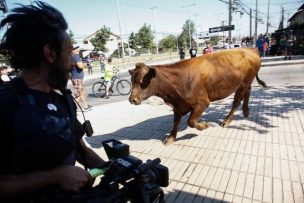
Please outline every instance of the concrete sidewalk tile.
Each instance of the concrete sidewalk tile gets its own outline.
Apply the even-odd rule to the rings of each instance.
[[[253,199],[255,200],[262,201],[263,193],[263,176],[257,175],[255,177],[254,184]]]
[[[245,152],[244,153],[248,155],[251,155],[252,149],[253,141],[249,141],[249,139],[246,144]]]
[[[200,150],[198,150],[196,155],[193,160],[193,162],[198,163],[199,163],[202,158],[206,152],[208,150],[204,149],[198,148]]]
[[[272,143],[266,143],[266,149],[265,156],[268,157],[272,157],[273,153],[272,148],[273,147]]]
[[[238,152],[239,146],[241,141],[239,140],[235,140],[232,148],[231,152],[236,152],[234,153]]]
[[[296,161],[289,161],[290,171],[291,181],[293,181],[300,182],[300,178],[298,169],[298,165]]]
[[[273,159],[273,177],[278,178],[282,178],[281,169],[281,160],[279,159]]]
[[[239,147],[237,152],[241,154],[244,154],[245,152],[247,141],[245,140],[241,140]]]
[[[210,189],[212,189],[216,191],[217,191],[218,188],[224,172],[224,169],[220,168],[217,168],[217,169],[211,184],[210,187]]]
[[[207,189],[203,188],[200,188],[197,194],[197,195],[194,200],[193,203],[202,203],[204,200],[207,194]]]
[[[275,203],[279,202],[277,203],[283,202],[283,186],[282,179],[280,179],[274,178],[273,181],[273,202]]]
[[[216,150],[212,150],[210,154],[209,155],[208,159],[206,160],[205,165],[213,166],[212,165],[216,157],[217,153],[217,151]]]
[[[172,191],[168,197],[166,201],[167,202],[175,202],[183,188],[185,184],[180,182],[177,182],[177,183]]]
[[[201,164],[205,164],[208,159],[210,155],[213,151],[214,150],[206,149],[204,154],[202,156],[198,163]]]
[[[252,203],[252,200],[248,198],[243,198],[242,201],[242,203]]]
[[[243,154],[237,154],[234,164],[232,168],[232,170],[239,171],[240,170],[243,159]]]
[[[216,192],[214,199],[215,200],[211,203],[221,203],[223,199],[224,195],[224,193],[220,192]]]
[[[292,189],[291,181],[287,180],[283,180],[283,199],[284,203],[287,203],[294,202],[293,196]]]
[[[176,181],[180,180],[175,178],[180,171],[183,166],[185,163],[182,161],[177,161],[176,165],[175,166],[170,172],[170,178],[174,180],[178,180]]]
[[[266,150],[266,143],[264,142],[260,142],[259,147],[259,151],[258,155],[261,156],[265,156]]]
[[[249,168],[248,169],[248,173],[253,173],[254,175],[256,171],[257,161],[257,156],[254,156],[254,155],[250,157]]]
[[[286,160],[288,160],[288,156],[287,147],[284,143],[284,145],[280,145],[280,158]]]
[[[163,188],[164,189],[165,199],[167,200],[171,194],[173,194],[175,191],[176,186],[178,183],[179,182],[172,180],[174,181],[171,181],[167,187]]]
[[[223,138],[223,140],[218,150],[225,151],[226,148],[230,139],[226,138]],[[303,142],[304,144],[304,141]]]
[[[233,166],[237,155],[236,153],[230,153],[230,154],[226,167],[226,169],[232,169]]]
[[[226,189],[231,175],[231,171],[229,170],[224,170],[220,183],[218,189],[218,191],[222,192],[226,192]]]
[[[300,178],[302,184],[304,184],[304,163],[302,162],[298,162],[298,167]]]
[[[292,182],[292,186],[293,190],[294,198],[295,203],[302,203],[304,202],[304,198],[303,191],[301,184],[297,182]]]
[[[243,196],[244,189],[246,181],[246,173],[244,173],[240,172],[238,178],[238,179],[235,190],[235,194],[239,196]]]
[[[226,190],[227,193],[234,194],[235,189],[237,182],[239,174],[238,172],[234,171],[232,171],[231,174],[231,176],[230,176]]]
[[[185,203],[194,202],[195,199],[199,190],[199,187],[195,186],[191,186],[190,189],[189,191],[188,189],[188,194],[185,199],[184,201]]]
[[[194,185],[194,184],[198,177],[200,173],[204,166],[199,164],[198,164],[193,171],[190,176],[187,183],[190,184]]]
[[[262,175],[264,175],[264,171],[265,167],[264,168],[265,162],[265,157],[262,157],[258,156],[257,159],[256,174],[264,176]]]
[[[294,147],[293,145],[287,145],[288,159],[294,161],[296,160],[296,156],[295,152]]]
[[[241,197],[234,195],[233,198],[233,203],[242,203],[242,197]]]
[[[214,199],[216,192],[212,190],[208,190],[208,191],[204,200],[203,203],[212,203],[212,202]]]
[[[258,156],[259,152],[259,142],[253,142],[252,150],[251,154],[254,155]]]
[[[286,180],[290,180],[290,175],[289,162],[286,160],[281,160],[281,165],[282,179]]]
[[[212,166],[219,167],[221,161],[224,153],[223,151],[217,151],[217,153],[212,164]]]
[[[224,152],[222,156],[222,158],[219,164],[219,167],[224,168],[225,168],[229,159],[230,153],[228,152]]]
[[[182,203],[186,202],[187,196],[194,196],[195,198],[195,194],[191,194],[190,192],[192,187],[193,186],[185,184],[178,196],[175,200],[174,202],[177,203]]]
[[[188,181],[191,176],[191,175],[194,171],[197,165],[198,164],[192,163],[190,163],[190,164],[187,168],[183,175],[182,176],[180,180],[182,182],[188,182]]]
[[[186,172],[190,164],[189,162],[181,162],[184,164],[180,167],[179,168],[179,169],[177,173],[174,178],[175,180],[179,180],[180,181]]]
[[[203,183],[202,182],[202,187],[207,188],[209,188],[211,184],[217,169],[216,167],[210,167],[208,171],[208,174],[207,174],[205,179]]]
[[[240,171],[243,172],[247,173],[249,165],[250,159],[250,155],[244,155],[241,166]]]
[[[200,172],[200,173],[196,180],[195,181],[194,185],[196,185],[202,187],[202,185],[207,175],[210,168],[210,166],[204,166]]]
[[[252,198],[254,187],[254,183],[255,175],[253,174],[249,174],[248,172],[246,179],[246,181],[244,191],[243,193],[245,197]]]
[[[231,194],[225,193],[224,197],[223,198],[223,202],[226,202],[224,203],[228,202],[228,203],[232,202],[233,198],[233,195]]]
[[[267,203],[271,203],[272,201],[272,178],[266,177],[264,177],[263,193],[263,202]]]
[[[273,160],[272,158],[268,158],[268,156],[265,160],[265,168],[264,175],[268,177],[272,177],[273,175]]]
[[[301,147],[299,146],[295,146],[294,149],[295,147],[296,160],[299,162],[304,162],[304,154]]]

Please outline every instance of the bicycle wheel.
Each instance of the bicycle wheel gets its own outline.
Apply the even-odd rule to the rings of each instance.
[[[94,96],[99,97],[104,97],[106,93],[106,85],[105,87],[104,83],[100,82],[97,82],[93,84],[92,89]]]
[[[130,94],[131,90],[131,85],[129,81],[124,79],[120,80],[119,80],[116,85],[117,92],[122,95],[126,95]]]

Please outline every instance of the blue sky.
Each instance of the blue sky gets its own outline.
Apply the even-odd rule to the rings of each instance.
[[[175,34],[180,33],[183,25],[187,19],[191,19],[195,21],[195,14],[197,14],[196,20],[198,27],[198,31],[206,31],[211,27],[217,27],[223,19],[227,25],[228,21],[228,5],[218,0],[119,0],[119,4],[121,20],[122,35],[126,35],[126,33],[135,32],[146,23],[151,25],[154,30],[153,17],[153,11],[151,7],[156,6],[155,12],[156,16],[156,30],[160,38],[170,33]],[[84,38],[105,25],[110,28],[113,33],[119,34],[119,30],[116,0],[44,0],[61,11],[64,15],[69,24],[69,28],[74,32],[76,38]],[[282,5],[286,11],[285,15],[285,19],[292,16],[304,1],[296,0],[270,0],[270,23],[275,27],[270,27],[270,33],[278,28],[281,12]],[[232,34],[245,36],[249,34],[249,16],[245,13],[241,18],[238,12],[233,15],[233,22],[235,29]],[[264,20],[265,24],[258,24],[258,33],[265,33],[266,29],[267,4],[268,0],[259,0],[259,16]],[[9,9],[15,8],[16,4],[14,3],[29,4],[31,0],[6,0]],[[255,9],[255,0],[240,0],[249,8]],[[183,9],[182,7],[192,4],[196,4]],[[252,27],[254,30],[254,21]]]

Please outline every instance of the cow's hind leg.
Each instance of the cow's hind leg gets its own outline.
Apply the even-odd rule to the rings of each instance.
[[[208,127],[208,125],[204,122],[198,122],[199,118],[205,109],[208,107],[209,103],[209,102],[203,105],[198,105],[194,107],[193,111],[192,111],[188,120],[188,126],[192,128],[196,128],[198,130],[202,130]]]
[[[245,93],[248,88],[246,88],[243,86],[242,86],[238,88],[235,94],[232,107],[230,112],[229,113],[225,118],[222,124],[223,127],[227,127],[232,120],[233,119],[233,115],[236,110],[239,106],[241,102],[241,101],[243,98]]]
[[[170,134],[166,139],[164,142],[165,145],[168,145],[174,142],[175,141],[178,129],[181,119],[182,115],[181,115],[176,111],[174,109],[174,125],[172,130]]]
[[[249,115],[249,108],[248,106],[250,94],[251,88],[250,86],[244,94],[243,101],[243,113],[244,117],[248,117]]]

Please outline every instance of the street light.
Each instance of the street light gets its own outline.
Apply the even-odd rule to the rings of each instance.
[[[157,37],[156,29],[155,16],[155,8],[158,8],[155,6],[150,9],[153,9],[153,13],[154,27],[155,42],[156,48],[156,54],[158,54],[158,50]]]
[[[189,14],[189,7],[197,5],[194,3],[192,4],[183,6],[180,8],[187,8],[187,17]],[[191,45],[191,37],[190,24],[190,20],[188,24],[189,36],[190,48],[189,48],[190,50],[192,46]]]

